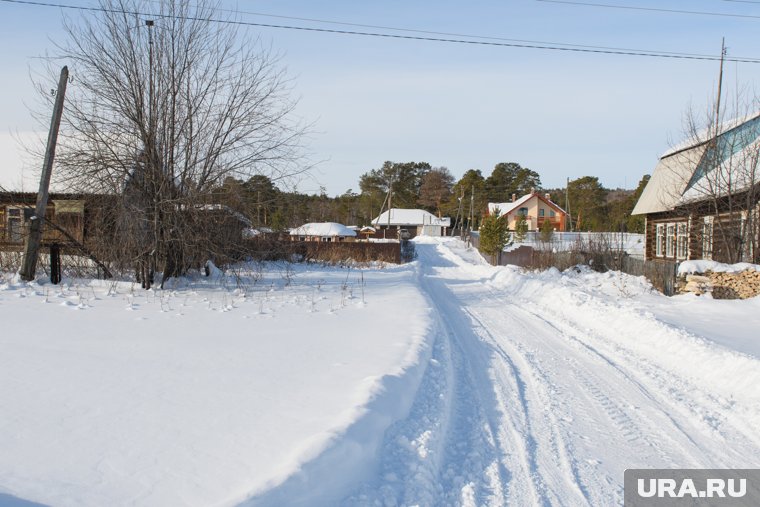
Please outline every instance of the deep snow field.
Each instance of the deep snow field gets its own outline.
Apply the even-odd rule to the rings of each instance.
[[[130,283],[67,279],[61,286],[22,283],[7,273],[0,280],[0,506],[422,505],[622,505],[623,471],[627,468],[760,468],[760,300],[720,301],[690,295],[667,298],[653,291],[645,280],[618,273],[598,274],[585,269],[528,273],[509,267],[493,267],[456,239],[417,238],[418,261],[405,265],[346,268],[275,263],[245,267],[233,274],[180,280],[163,290],[145,291]]]

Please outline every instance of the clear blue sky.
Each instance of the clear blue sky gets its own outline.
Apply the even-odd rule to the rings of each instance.
[[[359,175],[388,161],[424,161],[449,168],[456,178],[472,167],[488,175],[496,163],[513,161],[539,172],[545,187],[562,187],[567,177],[598,176],[606,187],[634,187],[643,175],[652,171],[659,155],[683,135],[682,117],[687,109],[704,110],[714,97],[719,63],[711,62],[388,39],[252,27],[280,53],[300,101],[296,113],[316,125],[309,149],[318,165],[311,179],[301,183],[298,190],[315,193],[324,184],[330,196],[357,189]],[[527,0],[422,1],[418,0],[349,1],[259,0],[232,2],[225,0],[222,5],[259,13],[351,23],[557,43],[717,55],[725,35],[729,56],[759,58],[760,5],[723,0],[598,0],[597,4],[736,14],[755,17],[734,17],[598,7]],[[0,2],[2,85],[0,125],[0,185],[17,184],[19,170],[8,134],[36,128],[24,104],[35,100],[27,70],[61,35],[61,10]],[[739,86],[753,92],[760,79],[760,63],[727,63],[724,85],[732,90]],[[393,33],[389,31],[243,14],[244,21]],[[71,5],[94,5],[85,0],[50,0]]]

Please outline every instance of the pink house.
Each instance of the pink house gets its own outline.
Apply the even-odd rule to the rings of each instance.
[[[556,232],[565,232],[566,212],[555,203],[551,201],[550,194],[542,194],[534,191],[529,194],[525,195],[518,199],[514,193],[512,197],[512,202],[502,203],[488,203],[488,214],[494,214],[498,209],[500,216],[506,216],[509,230],[515,230],[520,215],[525,217],[529,231],[539,231],[545,221],[549,221]]]

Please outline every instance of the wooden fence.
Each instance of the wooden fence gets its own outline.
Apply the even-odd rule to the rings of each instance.
[[[252,258],[258,260],[295,260],[318,261],[336,263],[349,261],[364,262],[377,261],[395,263],[401,263],[401,251],[399,243],[395,242],[328,242],[306,241],[290,241],[289,239],[273,238],[256,239],[246,240],[238,257],[242,260],[246,258]]]

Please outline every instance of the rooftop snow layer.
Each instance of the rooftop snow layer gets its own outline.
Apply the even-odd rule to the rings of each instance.
[[[350,237],[356,236],[356,232],[353,230],[342,224],[330,222],[323,223],[308,223],[301,226],[290,231],[290,236],[308,236],[331,237],[341,236]]]
[[[405,209],[393,208],[390,211],[386,211],[380,214],[377,218],[372,221],[372,225],[409,226],[436,225],[446,227],[450,226],[450,217],[438,218],[433,214],[425,210],[417,209]]]

